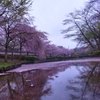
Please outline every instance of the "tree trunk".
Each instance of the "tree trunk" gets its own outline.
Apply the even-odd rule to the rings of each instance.
[[[11,58],[13,62],[14,57],[14,53],[12,49],[12,58]]]
[[[29,52],[27,52],[27,57],[29,54]]]
[[[8,58],[8,51],[9,39],[9,31],[8,33],[5,29],[6,33],[7,36],[6,37],[5,50],[5,62],[7,62]]]
[[[12,62],[14,58],[14,52],[15,42],[12,48]]]
[[[8,58],[8,47],[6,43],[5,50],[5,62],[7,62]]]
[[[21,62],[22,54],[22,44],[20,44],[20,60]]]

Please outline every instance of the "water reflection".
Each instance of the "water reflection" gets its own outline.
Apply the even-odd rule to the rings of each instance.
[[[7,75],[1,76],[0,77],[0,100],[41,100],[41,96],[44,96],[52,93],[51,88],[50,86],[45,88],[44,87],[46,83],[47,85],[47,80],[49,80],[50,79],[51,81],[50,75],[51,76],[52,76],[59,72],[60,71],[64,70],[67,66],[64,66],[64,69],[63,67],[61,68],[53,68],[46,70],[37,70],[29,71],[21,73],[11,73]]]
[[[80,69],[80,66],[77,67],[78,71],[79,71],[79,75],[73,80],[71,80],[69,81],[70,85],[66,87],[68,88],[68,89],[73,91],[70,95],[71,100],[99,100],[100,98],[100,63],[88,63],[85,65]]]
[[[13,73],[8,76],[5,76],[0,79],[0,100],[40,100],[40,97],[44,94],[49,93],[50,89],[45,90],[47,91],[42,92],[43,88],[43,85],[44,87],[46,80],[47,82],[48,72],[47,73],[43,71],[39,70],[35,70],[37,71],[33,71],[21,73]],[[5,94],[6,92],[6,96]]]
[[[35,70],[19,73],[11,73],[7,75],[1,76],[0,77],[0,100],[99,100],[100,96],[100,63],[96,63],[76,63],[64,65],[62,65],[57,68],[53,68],[46,70]]]

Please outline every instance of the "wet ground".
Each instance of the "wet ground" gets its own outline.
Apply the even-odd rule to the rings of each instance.
[[[87,59],[89,60],[84,59],[85,60],[62,61],[60,62],[45,63],[35,64],[22,65],[20,68],[7,72],[5,75],[1,75],[0,78],[0,100],[100,100],[100,60],[94,59]]]

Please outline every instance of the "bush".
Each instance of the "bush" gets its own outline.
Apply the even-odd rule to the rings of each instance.
[[[97,51],[93,53],[93,56],[96,57],[100,57],[100,51]]]
[[[20,59],[24,60],[31,61],[36,61],[38,58],[34,56],[24,56]]]

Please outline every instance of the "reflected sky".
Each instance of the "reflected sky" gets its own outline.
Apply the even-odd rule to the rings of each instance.
[[[46,86],[44,88],[48,86],[48,83],[51,88],[52,92],[52,94],[50,95],[43,96],[41,100],[67,100],[65,99],[69,100],[69,92],[66,88],[66,87],[69,83],[68,80],[73,79],[74,79],[74,76],[78,75],[78,71],[76,70],[75,66],[69,66],[71,67],[62,72],[58,72],[55,76],[51,76],[50,78],[47,82]],[[49,80],[52,79],[54,80]]]
[[[39,69],[37,70],[28,71],[20,73],[9,73],[8,75],[0,76],[0,100],[99,100],[100,96],[100,63],[96,62],[94,63],[90,63],[86,62],[88,63],[75,63],[63,65],[59,67],[55,68],[48,69],[42,70]]]

